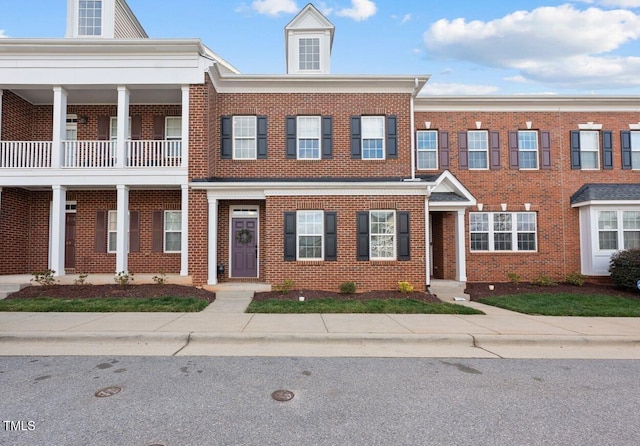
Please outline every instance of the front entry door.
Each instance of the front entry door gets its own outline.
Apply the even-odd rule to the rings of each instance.
[[[231,277],[236,278],[257,278],[258,274],[257,261],[258,257],[257,242],[257,219],[253,218],[232,218],[232,231],[231,250],[232,266]]]
[[[75,249],[76,227],[76,213],[66,213],[65,216],[65,269],[75,269]]]

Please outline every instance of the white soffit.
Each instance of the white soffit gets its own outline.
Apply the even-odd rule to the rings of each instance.
[[[482,112],[497,111],[555,112],[568,111],[613,111],[640,112],[640,96],[557,96],[523,95],[501,96],[439,96],[419,95],[415,101],[415,112],[454,112],[473,111]]]

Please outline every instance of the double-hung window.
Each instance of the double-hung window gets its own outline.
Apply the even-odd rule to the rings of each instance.
[[[321,123],[321,116],[297,116],[297,159],[320,159]]]
[[[108,213],[107,238],[107,253],[115,253],[117,250],[117,211],[111,209]]]
[[[640,131],[631,131],[630,133],[631,155],[631,159],[632,169],[640,169]]]
[[[597,131],[586,131],[582,130],[580,133],[580,160],[582,169],[600,169],[599,154],[600,150],[599,145],[599,139],[600,133]]]
[[[512,213],[502,212],[490,213],[472,212],[470,216],[470,251],[535,251],[537,244],[537,231],[536,214],[532,212]]]
[[[538,131],[518,131],[518,153],[519,169],[538,169]]]
[[[116,117],[110,117],[110,139],[111,141],[115,141],[117,140],[118,118]],[[131,117],[129,117],[129,121],[127,139],[131,139],[132,121]]]
[[[640,211],[623,211],[614,210],[610,211],[598,211],[598,246],[600,251],[614,251],[620,249],[629,249],[640,248]]]
[[[233,116],[233,159],[257,159],[257,123],[256,116]]]
[[[385,116],[361,116],[362,136],[362,159],[385,159],[385,149],[384,145],[385,135]]]
[[[467,131],[468,143],[468,155],[469,169],[488,169],[488,131]]]
[[[78,36],[100,36],[102,33],[102,0],[80,0],[78,6]]]
[[[324,211],[310,210],[308,211],[297,211],[296,217],[297,237],[297,260],[323,260],[324,256],[323,250],[324,242]]]
[[[396,260],[396,223],[395,219],[396,215],[395,211],[387,210],[370,211],[370,217],[369,221],[370,225],[369,238],[370,254],[369,258],[372,260]]]
[[[426,170],[429,169],[437,169],[438,167],[437,155],[438,151],[438,134],[436,130],[428,130],[426,131],[418,131],[416,140],[417,156],[417,168]]]
[[[170,253],[173,252],[181,252],[182,222],[182,211],[178,210],[174,211],[164,211],[164,252]]]
[[[316,71],[320,70],[320,38],[312,37],[298,39],[299,49],[299,71]]]

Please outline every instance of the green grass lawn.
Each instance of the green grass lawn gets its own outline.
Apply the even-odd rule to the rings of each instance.
[[[315,299],[302,302],[290,300],[279,300],[273,299],[262,301],[252,301],[246,311],[248,313],[384,313],[407,314],[484,314],[475,309],[453,304],[424,302],[411,299],[355,300],[332,299]]]
[[[198,312],[203,310],[208,304],[205,300],[192,298],[166,296],[150,298],[101,298],[71,299],[42,297],[27,299],[16,299],[0,300],[0,311],[23,312]]]
[[[548,293],[537,293],[506,296],[500,296],[478,299],[478,302],[522,313],[533,315],[564,316],[607,317],[640,317],[640,299],[630,299],[616,296],[562,293],[558,294]]]

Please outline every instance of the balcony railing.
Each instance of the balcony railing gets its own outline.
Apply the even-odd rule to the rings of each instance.
[[[178,140],[130,140],[126,142],[127,144],[127,167],[182,167],[182,141]]]
[[[115,141],[100,141],[74,140],[72,141],[63,141],[63,149],[64,153],[63,160],[63,167],[74,168],[98,168],[115,167],[116,163],[116,145]]]
[[[48,141],[0,141],[0,168],[47,168],[51,167],[51,156],[52,142]]]

